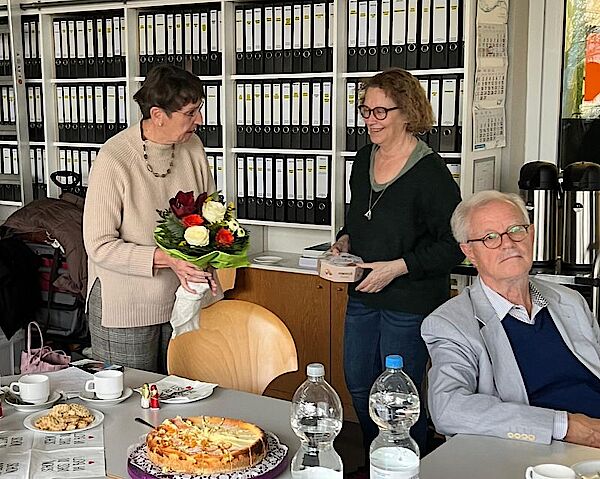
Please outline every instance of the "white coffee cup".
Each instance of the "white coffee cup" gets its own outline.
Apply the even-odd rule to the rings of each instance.
[[[123,372],[114,370],[106,370],[104,371],[100,371],[94,374],[94,378],[87,381],[85,385],[85,391],[95,393],[99,399],[114,399],[118,398],[122,395],[123,387]]]
[[[531,466],[526,469],[525,478],[528,479],[576,479],[575,471],[567,466],[556,464],[539,464],[541,465]]]
[[[29,375],[24,375],[16,382],[10,383],[10,391],[14,394],[20,396],[21,400],[28,403],[36,404],[41,404],[47,402],[50,390],[49,380],[48,376],[40,374],[33,374]]]

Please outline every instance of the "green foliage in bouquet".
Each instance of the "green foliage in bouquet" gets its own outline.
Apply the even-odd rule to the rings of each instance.
[[[247,252],[249,245],[249,237],[245,229],[236,221],[234,203],[225,203],[223,196],[218,191],[210,195],[203,193],[195,200],[193,192],[185,192],[179,191],[175,197],[170,199],[170,208],[163,210],[156,210],[160,218],[154,232],[154,238],[157,245],[170,256],[187,261],[199,267],[210,265],[216,268],[240,267],[249,265],[247,257]]]

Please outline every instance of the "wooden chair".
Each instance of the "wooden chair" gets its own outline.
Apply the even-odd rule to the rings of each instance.
[[[180,335],[170,341],[167,356],[168,373],[192,379],[216,383],[223,387],[255,393],[262,394],[271,381],[282,374],[298,370],[297,352],[293,338],[284,323],[273,313],[260,305],[240,300],[222,300],[201,311],[199,330]]]

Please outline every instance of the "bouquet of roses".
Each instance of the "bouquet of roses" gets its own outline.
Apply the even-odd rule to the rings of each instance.
[[[218,269],[239,267],[249,265],[247,254],[249,243],[249,237],[246,231],[237,221],[234,214],[235,209],[233,203],[226,203],[219,191],[209,195],[205,192],[194,198],[194,192],[185,192],[179,191],[175,197],[169,200],[170,208],[156,211],[161,216],[154,231],[154,238],[157,246],[171,256],[191,263],[200,268],[211,266]],[[173,336],[198,328],[199,311],[203,303],[207,302],[206,294],[210,287],[207,283],[198,284],[188,283],[198,294],[193,295],[180,286],[176,293],[176,299],[171,318],[173,329]]]
[[[245,230],[237,221],[234,215],[235,208],[232,203],[226,204],[219,191],[209,195],[202,193],[194,200],[194,193],[179,191],[175,197],[168,200],[171,208],[157,211],[161,218],[154,232],[154,238],[157,245],[169,255],[189,262],[201,268],[210,265],[216,268],[226,268],[248,266],[247,252],[249,244],[249,237]]]

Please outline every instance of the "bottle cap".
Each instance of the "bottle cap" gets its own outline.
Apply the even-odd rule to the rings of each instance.
[[[309,365],[308,363],[306,370],[307,376],[312,377],[322,377],[325,375],[325,371],[324,366],[320,363],[310,363]]]
[[[398,355],[387,355],[385,361],[385,366],[386,368],[397,369],[401,369],[403,366],[403,360],[402,356]]]

